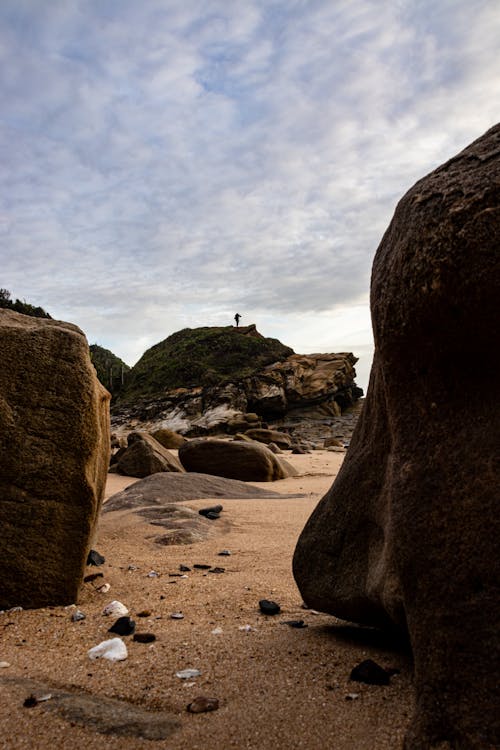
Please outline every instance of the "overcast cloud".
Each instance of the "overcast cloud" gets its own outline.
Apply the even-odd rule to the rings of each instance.
[[[276,336],[299,352],[352,350],[361,357],[358,381],[365,386],[372,352],[368,299],[372,258],[399,198],[419,178],[457,152],[498,120],[500,4],[492,0],[219,0],[2,0],[0,7],[0,142],[1,156],[0,187],[1,286],[59,318],[78,323],[89,337],[133,364],[145,349],[183,326],[230,324],[237,310],[244,325],[254,321],[264,335]]]

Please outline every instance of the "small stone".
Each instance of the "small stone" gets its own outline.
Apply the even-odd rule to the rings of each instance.
[[[345,696],[345,700],[349,700],[350,701],[358,699],[360,697],[359,694],[355,693],[350,693]]]
[[[138,566],[136,566],[132,564],[130,564],[127,568],[128,571],[134,571],[139,569]]]
[[[137,616],[142,618],[146,618],[150,616],[151,616],[152,612],[148,608],[137,613]]]
[[[1,661],[0,664],[0,669],[7,668],[11,666],[9,662],[5,661]]]
[[[203,713],[213,711],[219,709],[219,703],[218,699],[202,696],[197,696],[187,707],[187,711],[191,713]]]
[[[208,512],[205,517],[209,520],[216,520],[220,518],[220,514],[213,512]]]
[[[114,624],[108,629],[108,633],[109,632],[115,633],[119,635],[126,636],[133,634],[135,630],[135,623],[129,616],[123,616],[118,618]]]
[[[88,555],[86,564],[89,566],[100,566],[105,562],[105,558],[101,554],[95,550],[91,549]]]
[[[72,613],[71,618],[71,622],[76,622],[84,620],[86,616],[83,612],[77,609],[76,611]]]
[[[222,574],[225,572],[225,568],[219,567],[213,567],[215,568],[210,568],[208,572],[211,573],[218,574]]]
[[[387,671],[371,659],[369,659],[362,662],[352,669],[350,676],[351,680],[368,684],[379,685],[390,685],[390,676]]]
[[[223,629],[219,627],[215,627],[211,632],[212,635],[219,635],[223,633]]]
[[[281,608],[276,602],[264,599],[259,601],[259,607],[262,613],[266,615],[276,615],[281,612]]]
[[[191,568],[183,564],[179,565],[179,570],[182,572],[190,572],[191,570]]]
[[[238,630],[245,632],[251,632],[255,630],[250,624],[246,624],[247,625],[239,626]]]
[[[289,621],[282,621],[281,625],[282,624],[288,625],[290,627],[298,629],[308,627],[306,623],[302,620],[291,620]]]
[[[111,587],[109,583],[105,583],[95,589],[100,593],[106,593],[109,591]]]
[[[201,516],[210,517],[214,515],[218,518],[223,509],[222,505],[218,504],[218,505],[203,508],[198,511]]]
[[[211,568],[213,566],[206,564],[194,564],[193,567],[194,569],[207,570]]]
[[[156,641],[156,636],[154,634],[150,633],[135,633],[133,637],[134,642],[145,643],[151,643],[155,641]]]
[[[185,680],[186,679],[191,679],[197,677],[201,675],[201,671],[195,668],[188,668],[183,670],[176,672],[176,676],[181,679]]]
[[[118,617],[128,615],[129,611],[126,606],[117,600],[114,600],[107,605],[106,605],[102,611],[102,614],[106,616],[113,616]]]
[[[23,703],[23,706],[27,708],[31,708],[36,706],[37,704],[38,706],[38,700],[35,695],[32,694],[26,698]]]
[[[159,577],[160,574],[156,571],[155,570],[151,570],[146,576],[146,577],[151,578],[155,578]]]
[[[171,619],[178,620],[184,619],[184,614],[183,616],[182,612],[172,612],[170,616]]]
[[[231,554],[231,552],[229,550],[225,549],[218,553],[219,556],[230,556]]]
[[[124,642],[119,638],[113,638],[102,642],[88,651],[88,657],[93,660],[101,658],[114,662],[125,660],[128,655],[127,648]]]

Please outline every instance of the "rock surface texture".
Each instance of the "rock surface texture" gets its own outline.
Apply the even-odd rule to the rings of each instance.
[[[296,470],[287,462],[277,456],[265,446],[257,443],[198,438],[188,442],[179,449],[179,459],[186,470],[239,480],[260,482],[277,480],[296,475]]]
[[[25,316],[6,310],[0,310],[0,356],[3,366],[0,370],[0,561],[3,583],[0,588],[0,609],[21,606],[25,608],[72,603],[76,601],[104,491],[110,449],[109,418],[109,394],[98,381],[90,360],[88,344],[82,331],[74,325],[53,320]]]
[[[142,478],[160,472],[183,472],[184,470],[177,458],[152,436],[144,432],[131,432],[128,437],[128,447],[119,457],[117,463],[118,472],[123,475]]]
[[[498,506],[500,427],[497,379],[500,365],[498,302],[500,246],[500,129],[498,124],[457,156],[416,184],[403,198],[376,254],[372,275],[371,304],[376,350],[367,398],[340,474],[309,520],[298,541],[294,557],[294,575],[308,605],[348,620],[375,626],[391,624],[408,629],[414,654],[416,709],[405,743],[406,750],[422,750],[433,747],[475,750],[500,747],[498,668],[500,617],[498,540],[500,536]]]

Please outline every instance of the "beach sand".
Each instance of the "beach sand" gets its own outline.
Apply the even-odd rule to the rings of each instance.
[[[340,468],[343,454],[317,450],[310,454],[285,456],[300,472],[299,477],[256,485],[281,493],[278,499],[223,501],[222,522],[215,521],[210,539],[191,545],[163,547],[151,541],[152,526],[115,513],[102,515],[94,547],[107,559],[101,567],[88,569],[88,573],[103,572],[103,578],[83,586],[78,606],[87,616],[81,622],[71,622],[72,609],[60,607],[0,614],[0,661],[11,665],[0,669],[0,748],[127,750],[134,748],[190,750],[220,750],[224,748],[372,750],[400,748],[412,709],[411,660],[408,650],[386,635],[304,609],[291,572],[292,553],[302,526]],[[124,636],[129,656],[122,662],[90,661],[87,650],[113,635],[106,632],[115,620],[102,615],[102,608],[114,599],[126,604],[139,632],[153,633],[157,639],[148,645]],[[351,668],[367,658],[400,670],[387,687],[350,682]],[[115,719],[124,711],[123,724],[131,724],[135,711],[146,724],[167,735],[170,724],[176,725],[170,736],[159,740],[105,732],[111,717]],[[198,714],[187,713],[186,706],[199,694],[219,699],[219,710]],[[184,579],[168,574],[179,573],[179,565],[201,564],[224,567],[221,574],[192,569]],[[261,616],[258,601],[266,598],[280,603],[281,615]],[[135,480],[109,474],[108,497]],[[180,680],[175,672],[188,668],[200,669],[200,677]],[[53,697],[30,708],[22,704],[29,695]],[[282,623],[288,620],[304,620],[308,627],[297,629]],[[202,499],[185,504],[197,510],[211,503]],[[107,593],[99,593],[95,587],[104,581],[112,586]],[[173,612],[182,612],[184,619],[170,619]],[[217,555],[227,548],[231,556]],[[106,718],[98,717],[104,705]],[[302,492],[303,498],[287,497]],[[148,578],[150,570],[160,575]]]

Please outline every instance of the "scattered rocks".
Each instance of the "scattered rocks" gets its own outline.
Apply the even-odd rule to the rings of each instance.
[[[187,707],[187,711],[191,713],[204,713],[217,710],[219,707],[219,703],[218,699],[204,696],[197,696]]]
[[[281,611],[280,605],[273,601],[264,599],[259,601],[259,607],[261,612],[266,615],[278,615]]]
[[[135,630],[135,623],[129,616],[124,616],[117,619],[115,623],[108,629],[108,633],[109,632],[115,633],[119,635],[126,636],[133,634]]]
[[[113,638],[102,642],[88,651],[88,657],[93,660],[101,658],[114,662],[121,661],[127,659],[128,654],[126,644],[119,638]]]
[[[371,659],[367,659],[352,669],[350,676],[351,680],[368,684],[377,685],[390,685],[390,674],[386,670]]]

